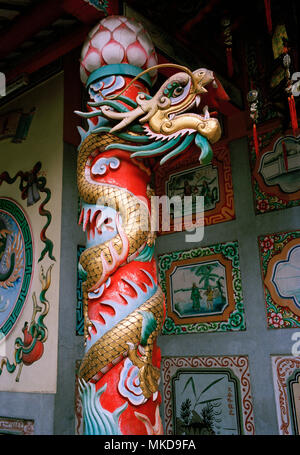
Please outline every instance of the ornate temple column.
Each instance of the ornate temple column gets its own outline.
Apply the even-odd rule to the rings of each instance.
[[[220,138],[220,127],[216,118],[210,118],[206,107],[203,115],[187,113],[193,107],[200,104],[200,94],[207,92],[204,86],[214,81],[213,72],[204,69],[193,71],[175,64],[181,71],[167,80],[152,98],[149,93],[156,76],[157,59],[151,40],[141,25],[119,15],[104,18],[91,32],[83,46],[80,73],[89,95],[88,112],[76,112],[87,120],[88,130],[79,129],[81,140],[78,152],[78,190],[83,204],[79,221],[87,235],[86,250],[81,254],[79,267],[83,282],[83,304],[86,351],[79,371],[81,395],[83,407],[85,434],[119,435],[162,434],[163,430],[159,410],[161,398],[158,388],[160,377],[160,351],[155,342],[164,321],[164,296],[158,282],[154,254],[155,234],[150,227],[156,225],[151,197],[155,194],[150,186],[151,178],[150,158],[163,155],[162,163],[185,151],[192,142],[201,150],[200,161],[205,163],[210,161],[212,154],[210,143]]]

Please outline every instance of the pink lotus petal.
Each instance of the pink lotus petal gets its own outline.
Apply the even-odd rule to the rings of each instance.
[[[148,58],[146,67],[149,68],[158,64],[158,61],[157,56],[155,52],[153,52],[151,56]],[[150,77],[154,78],[157,74],[157,69],[153,69],[155,70],[150,70],[149,73]]]
[[[80,77],[81,81],[85,84],[88,78],[88,76],[86,72],[84,67],[81,64],[80,67]]]
[[[99,28],[99,24],[98,24],[92,28],[88,34],[89,37],[92,38],[96,32],[97,32]]]
[[[123,48],[120,44],[115,41],[110,41],[109,43],[105,45],[102,51],[102,54],[104,61],[108,64],[122,63],[123,59],[125,53]]]
[[[125,49],[131,44],[136,41],[136,34],[131,30],[126,27],[125,27],[123,23],[122,25],[115,29],[113,33],[113,36],[114,40],[120,43],[124,46]]]
[[[102,50],[105,45],[111,40],[111,32],[107,30],[102,30],[95,34],[91,41],[92,46],[100,50]]]
[[[145,51],[137,41],[136,42],[130,45],[127,49],[127,55],[128,63],[142,68],[144,64],[145,64],[147,59],[147,55]]]
[[[126,18],[126,25],[132,30],[136,33],[140,32],[143,28],[142,24],[140,24],[140,23],[128,18]]]
[[[83,60],[87,53],[89,48],[90,42],[90,40],[86,40],[84,43],[83,47],[82,48],[81,55],[81,59]]]
[[[144,49],[147,55],[149,55],[153,52],[154,48],[153,44],[150,37],[148,33],[143,30],[139,32],[137,37],[139,42]]]
[[[91,72],[100,67],[101,66],[101,62],[100,57],[98,53],[94,51],[90,52],[89,52],[83,62],[82,62],[84,66],[87,70]]]
[[[111,31],[112,31],[116,28],[122,23],[118,16],[109,16],[111,17],[107,17],[102,20],[101,23],[103,25]]]

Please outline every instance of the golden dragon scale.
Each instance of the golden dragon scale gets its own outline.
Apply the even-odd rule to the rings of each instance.
[[[160,371],[160,351],[156,341],[164,321],[164,296],[158,283],[156,265],[154,257],[156,213],[153,202],[155,195],[151,185],[152,165],[159,159],[162,165],[170,159],[195,148],[200,150],[200,163],[209,163],[212,157],[211,144],[219,139],[221,133],[218,119],[210,117],[207,105],[201,114],[193,112],[202,104],[208,87],[216,82],[212,72],[201,68],[193,72],[178,65],[170,65],[181,70],[172,76],[151,96],[150,91],[155,81],[158,66],[154,48],[148,35],[141,25],[123,16],[105,17],[90,33],[82,49],[80,74],[89,96],[86,112],[75,111],[87,122],[87,129],[79,128],[81,142],[78,150],[77,181],[82,207],[79,221],[87,235],[86,248],[79,259],[79,269],[83,282],[82,286],[85,342],[86,351],[79,370],[80,391],[83,409],[85,434],[119,435],[164,434],[159,411],[161,396],[159,391]]]

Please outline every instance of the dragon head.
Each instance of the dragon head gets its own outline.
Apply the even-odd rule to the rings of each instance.
[[[148,113],[140,119],[141,123],[149,122],[145,126],[149,134],[156,137],[169,136],[175,137],[180,134],[196,132],[207,138],[212,143],[218,141],[221,135],[221,130],[218,120],[214,118],[210,118],[207,106],[204,107],[204,116],[193,112],[193,109],[197,110],[201,102],[201,94],[206,93],[205,86],[213,82],[214,78],[213,72],[204,68],[196,70],[192,73],[180,72],[170,77],[161,87],[151,100],[139,101],[141,108]]]
[[[213,72],[204,68],[198,69],[192,72],[187,68],[176,65],[172,65],[184,69],[184,70],[169,77],[152,98],[141,92],[136,99],[137,106],[133,111],[122,113],[117,113],[108,106],[102,106],[101,110],[105,117],[120,121],[111,130],[112,133],[119,131],[130,125],[134,121],[138,119],[141,124],[144,125],[148,135],[157,139],[174,137],[188,133],[196,132],[208,139],[212,143],[218,141],[221,135],[221,130],[218,120],[209,116],[207,105],[204,109],[203,115],[191,112],[195,107],[197,110],[201,102],[201,94],[206,93],[205,86],[216,81]]]
[[[132,157],[152,156],[170,152],[161,160],[161,164],[181,152],[194,140],[197,147],[201,148],[200,162],[205,165],[212,160],[212,152],[210,144],[219,141],[221,134],[221,129],[218,119],[211,117],[207,107],[200,98],[207,93],[206,86],[212,85],[216,88],[214,73],[208,69],[202,68],[192,71],[185,67],[175,64],[161,64],[146,70],[135,77],[122,91],[115,95],[106,97],[100,102],[88,104],[92,107],[92,111],[86,114],[75,111],[80,115],[87,118],[102,116],[102,123],[98,120],[98,125],[89,124],[90,129],[86,134],[107,131],[131,140],[130,134],[125,133],[135,129],[138,121],[146,137],[144,146],[122,146],[122,148],[133,152]],[[163,66],[174,67],[182,70],[167,79],[152,97],[145,93],[139,93],[135,100],[133,109],[126,108],[122,102],[126,102],[126,97],[122,98],[122,94],[139,78],[150,69]],[[154,140],[156,148],[155,152],[151,144],[146,145],[148,140]],[[137,136],[133,134],[132,139],[136,140]],[[198,113],[201,108],[202,112]]]

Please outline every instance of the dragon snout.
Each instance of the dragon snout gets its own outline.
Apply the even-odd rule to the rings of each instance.
[[[202,69],[195,70],[193,73],[195,77],[197,85],[200,91],[206,91],[205,89],[203,90],[204,86],[205,86],[211,83],[216,84],[214,72],[205,68],[200,68]]]

